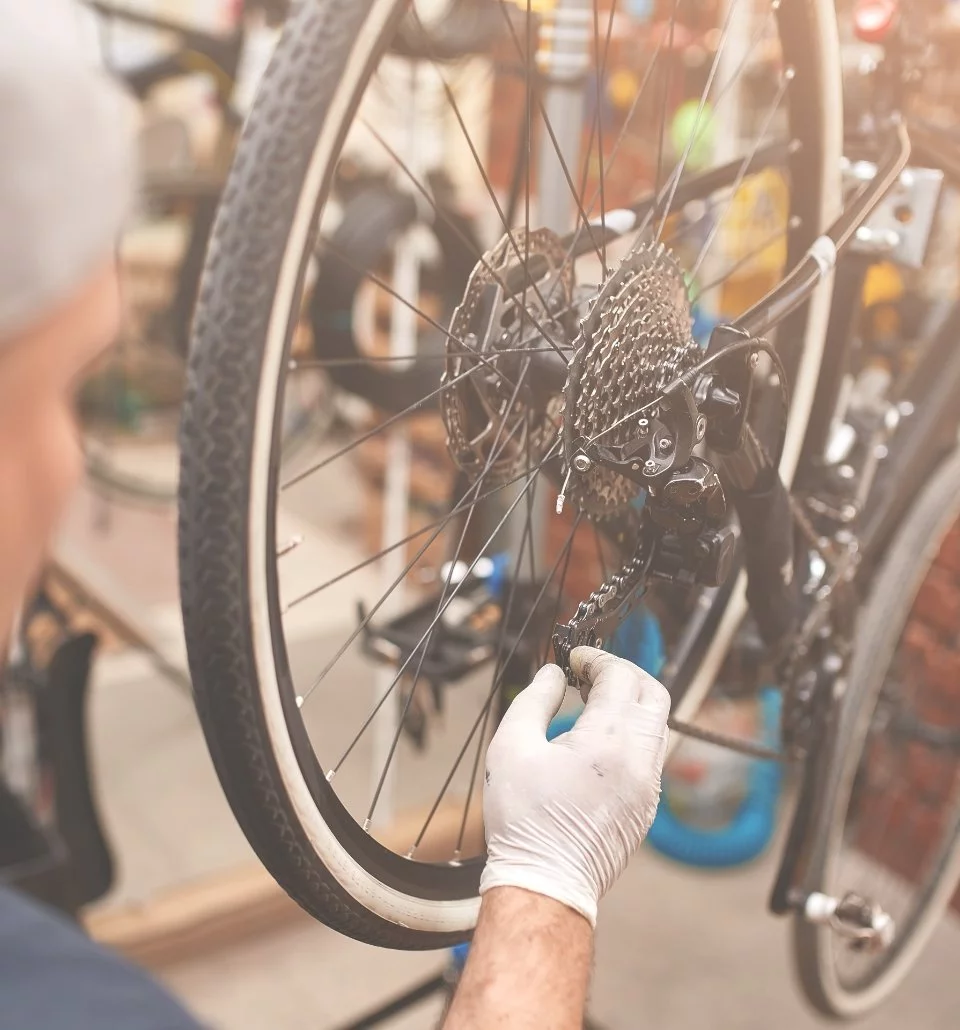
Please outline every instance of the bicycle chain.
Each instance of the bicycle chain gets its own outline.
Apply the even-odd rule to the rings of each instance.
[[[580,603],[576,613],[566,625],[556,627],[553,640],[557,664],[567,673],[569,683],[574,684],[569,662],[571,650],[579,646],[601,646],[607,625],[615,621],[617,629],[641,599],[646,572],[649,566],[648,556],[635,556],[607,580],[584,601]]]

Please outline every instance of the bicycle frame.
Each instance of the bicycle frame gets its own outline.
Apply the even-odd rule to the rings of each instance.
[[[199,30],[183,22],[136,10],[123,3],[113,3],[108,0],[87,0],[87,6],[102,17],[119,20],[128,24],[174,35],[178,41],[178,47],[172,54],[161,57],[142,68],[123,76],[128,88],[141,99],[158,84],[181,75],[199,72],[211,73],[217,84],[218,96],[224,105],[228,104],[239,65],[243,42],[242,25],[227,35]]]
[[[922,356],[893,400],[910,404],[911,415],[900,425],[868,494],[862,527],[859,533],[861,564],[859,574],[862,581],[866,580],[923,483],[957,443],[960,409],[956,399],[960,393],[960,302],[955,302],[950,313],[932,339],[922,344]],[[835,414],[839,380],[846,364],[853,338],[850,330],[860,304],[861,271],[840,268],[850,273],[850,281],[836,293],[831,323],[832,332],[827,341],[830,374],[821,376],[805,449],[806,462],[816,455]],[[770,912],[783,915],[794,910],[804,891],[797,886],[797,876],[803,864],[808,830],[818,792],[819,754],[816,744],[805,758],[801,789],[769,903]],[[916,123],[897,129],[905,150],[915,140],[915,151],[921,165],[938,169],[956,186],[960,186],[960,148]],[[827,734],[818,734],[815,739],[822,744]]]

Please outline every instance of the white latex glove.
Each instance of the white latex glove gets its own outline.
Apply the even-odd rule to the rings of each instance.
[[[573,729],[548,743],[545,734],[564,697],[567,679],[556,665],[545,666],[510,706],[487,751],[483,805],[488,854],[479,893],[501,886],[513,886],[551,897],[581,913],[595,926],[598,901],[619,876],[650,828],[656,812],[668,735],[669,694],[660,683],[631,663],[594,648],[580,647],[571,652],[571,667],[579,679],[586,706]]]

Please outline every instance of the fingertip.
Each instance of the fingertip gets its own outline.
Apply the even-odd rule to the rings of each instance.
[[[508,735],[514,732],[528,733],[535,728],[543,735],[563,703],[567,685],[566,676],[557,665],[547,665],[538,670],[530,684],[514,698],[502,720],[497,735]]]
[[[579,680],[581,697],[585,703],[591,695],[609,695],[636,702],[666,714],[670,711],[671,698],[669,692],[656,678],[634,663],[613,654],[591,647],[578,647],[571,652],[571,668]]]
[[[570,664],[572,672],[582,681],[591,682],[596,671],[597,662],[609,653],[598,648],[590,646],[579,646],[570,651]]]
[[[540,668],[531,682],[531,684],[541,682],[554,683],[561,679],[566,687],[566,677],[562,669],[557,664],[547,664]]]

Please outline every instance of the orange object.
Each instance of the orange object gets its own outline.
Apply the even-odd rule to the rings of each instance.
[[[899,11],[899,0],[860,0],[854,11],[854,27],[857,38],[863,42],[879,44],[884,42],[895,25]]]

